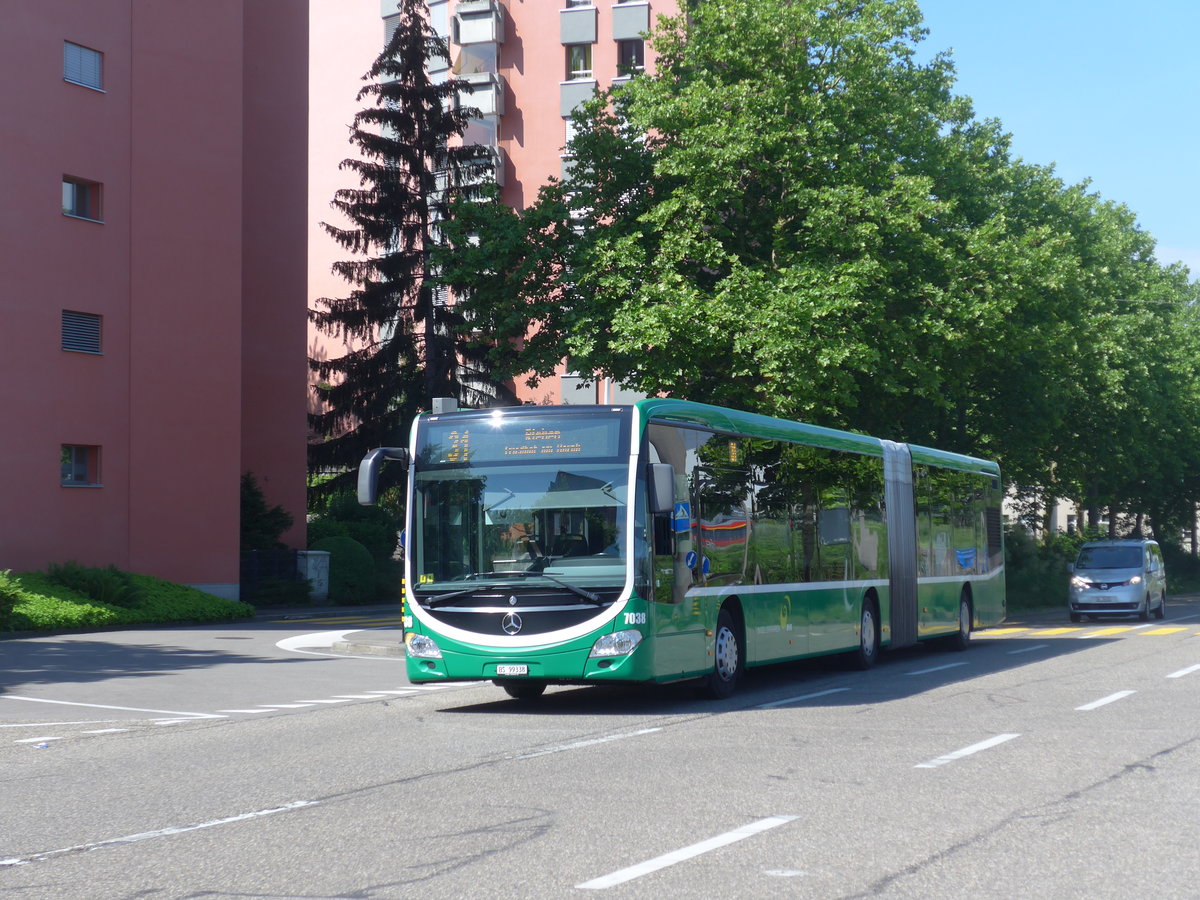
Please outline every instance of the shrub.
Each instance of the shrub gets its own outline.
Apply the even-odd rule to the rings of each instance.
[[[374,600],[376,571],[375,563],[369,551],[359,542],[347,536],[333,536],[317,541],[310,549],[330,552],[329,585],[329,596],[332,603],[344,605],[367,603]]]
[[[19,585],[11,576],[11,570],[0,570],[0,629],[9,629],[13,611],[18,601],[24,599],[24,593]]]
[[[378,565],[393,559],[398,543],[398,527],[392,514],[381,506],[363,507],[352,494],[339,494],[329,499],[322,513],[309,523],[309,547],[316,550],[314,543],[327,537],[338,535],[351,537],[366,547]]]
[[[282,548],[281,536],[293,525],[293,517],[281,506],[268,507],[265,497],[252,473],[246,471],[241,478],[240,496],[241,510],[241,529],[240,542],[242,551],[255,550],[270,550]]]
[[[126,608],[134,607],[141,599],[141,593],[137,585],[128,574],[111,565],[105,568],[85,567],[73,561],[58,565],[51,565],[48,569],[48,576],[51,581],[72,589],[99,603]]]
[[[1007,530],[1005,537],[1007,607],[1011,610],[1029,609],[1041,606],[1065,604],[1069,577],[1066,564],[1075,557],[1069,541],[1040,543],[1023,527],[1017,526]]]
[[[252,615],[255,609],[247,604],[214,596],[194,588],[168,582],[149,576],[120,572],[139,594],[136,604],[128,608],[99,602],[77,589],[68,587],[40,572],[27,572],[5,578],[8,587],[0,586],[0,591],[18,594],[8,625],[0,626],[13,630],[42,630],[83,629],[152,623],[226,621]]]

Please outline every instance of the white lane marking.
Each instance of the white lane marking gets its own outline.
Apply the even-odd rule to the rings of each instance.
[[[114,846],[130,844],[150,839],[184,833],[247,820],[301,808],[317,804],[320,801],[294,801],[281,806],[195,824],[172,827],[47,851],[17,858],[0,859],[0,868],[17,866],[45,860],[54,856],[75,852],[96,850]]]
[[[413,692],[409,690],[378,690],[366,692],[370,695],[403,695],[411,693]]]
[[[1051,645],[1043,644],[1021,648],[1016,650],[1008,651],[1008,655],[1016,655],[1031,652],[1049,647]]]
[[[97,734],[120,733],[126,732],[130,730],[125,728],[107,728],[109,729],[89,730],[81,732],[83,734]]]
[[[62,740],[62,736],[42,736],[32,738],[15,740],[14,743],[34,743]]]
[[[1075,708],[1076,711],[1090,711],[1111,703],[1125,698],[1137,692],[1133,690],[1127,690],[1114,693],[1098,700],[1092,702]]]
[[[799,816],[789,815],[779,815],[765,818],[698,843],[574,886],[578,889],[605,889],[615,886],[744,839],[795,820]]]
[[[83,720],[79,721],[64,721],[33,723],[22,723],[0,724],[0,728],[41,728],[61,726],[69,726],[89,724],[104,724],[115,720]]]
[[[826,690],[779,700],[762,704],[755,708],[766,709],[786,705],[833,694],[848,691],[850,688],[834,688]]]
[[[1200,670],[1200,663],[1177,671],[1166,676],[1168,678],[1180,678]]]
[[[259,704],[259,706],[268,709],[293,709],[306,708],[307,704],[302,703],[282,704]]]
[[[663,730],[659,727],[653,727],[631,732],[618,734],[576,742],[570,744],[553,747],[527,754],[506,758],[522,760],[534,758],[550,754],[568,751],[621,739],[639,736]]]
[[[261,713],[269,711],[268,709],[256,708],[258,709],[227,709],[217,710],[217,712],[224,713],[251,714],[249,713]]]
[[[167,710],[138,708],[110,705],[43,699],[10,695],[0,695],[0,699],[7,699],[12,700],[85,707],[92,708],[151,713],[199,719],[212,718],[224,718],[224,716],[208,713],[186,712]]]
[[[359,628],[313,633],[286,638],[277,642],[276,646],[280,649],[291,652],[304,653],[311,655],[341,655],[324,652],[332,649],[334,643],[341,640],[347,635],[365,629]]]
[[[1005,733],[980,742],[915,766],[917,768],[935,768],[1001,744],[1020,736],[1016,733]]]
[[[955,662],[906,673],[911,676],[922,675],[957,667],[968,665],[964,660],[960,662]]]
[[[372,694],[358,694],[354,695],[334,695],[334,697],[350,700],[353,699],[381,699],[377,696]]]
[[[301,700],[294,701],[299,704],[336,704],[349,702],[348,699],[340,698],[333,699]]]

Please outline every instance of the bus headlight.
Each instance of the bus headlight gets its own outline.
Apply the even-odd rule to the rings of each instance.
[[[420,634],[410,632],[406,637],[406,652],[410,658],[442,659],[442,654],[436,643],[428,637]]]
[[[636,630],[624,630],[605,635],[596,641],[591,650],[589,656],[593,658],[600,657],[610,657],[626,655],[632,652],[640,642],[643,636],[641,632]]]

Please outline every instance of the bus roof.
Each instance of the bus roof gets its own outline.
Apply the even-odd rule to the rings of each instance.
[[[775,418],[768,416],[677,399],[653,398],[635,403],[643,419],[685,423],[748,436],[779,440],[799,441],[824,448],[878,456],[883,456],[883,441],[875,437]],[[914,445],[908,445],[914,462],[1000,477],[999,464],[971,456]]]

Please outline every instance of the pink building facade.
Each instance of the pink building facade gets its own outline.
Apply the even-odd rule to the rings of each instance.
[[[678,13],[677,0],[427,0],[430,23],[450,44],[451,65],[430,73],[435,77],[469,80],[475,89],[466,102],[482,111],[463,139],[490,147],[504,202],[523,210],[551,177],[560,177],[570,162],[564,152],[570,133],[570,114],[581,102],[640,69],[653,71],[653,56],[641,35],[651,30],[658,16]],[[395,22],[397,0],[312,0],[313,71],[311,207],[312,211],[310,299],[344,296],[348,286],[328,274],[331,264],[345,255],[315,224],[331,217],[328,203],[336,188],[351,186],[335,166],[354,150],[346,143],[347,127],[359,108],[354,99],[364,73],[381,50]],[[536,403],[611,403],[630,398],[616,386],[605,382],[583,386],[584,377],[564,370],[534,388],[516,385],[521,399]],[[309,336],[310,355],[340,354],[343,349],[330,347],[329,339],[312,330]]]
[[[0,365],[9,387],[0,444],[0,569],[27,570],[66,560],[121,567],[237,597],[239,576],[239,476],[253,471],[268,500],[289,510],[296,524],[285,540],[303,546],[305,499],[305,351],[308,35],[305,0],[233,0],[193,5],[144,0],[40,0],[6,5],[0,36],[0,66],[10,87],[0,98],[0,228],[4,262],[0,298]]]

